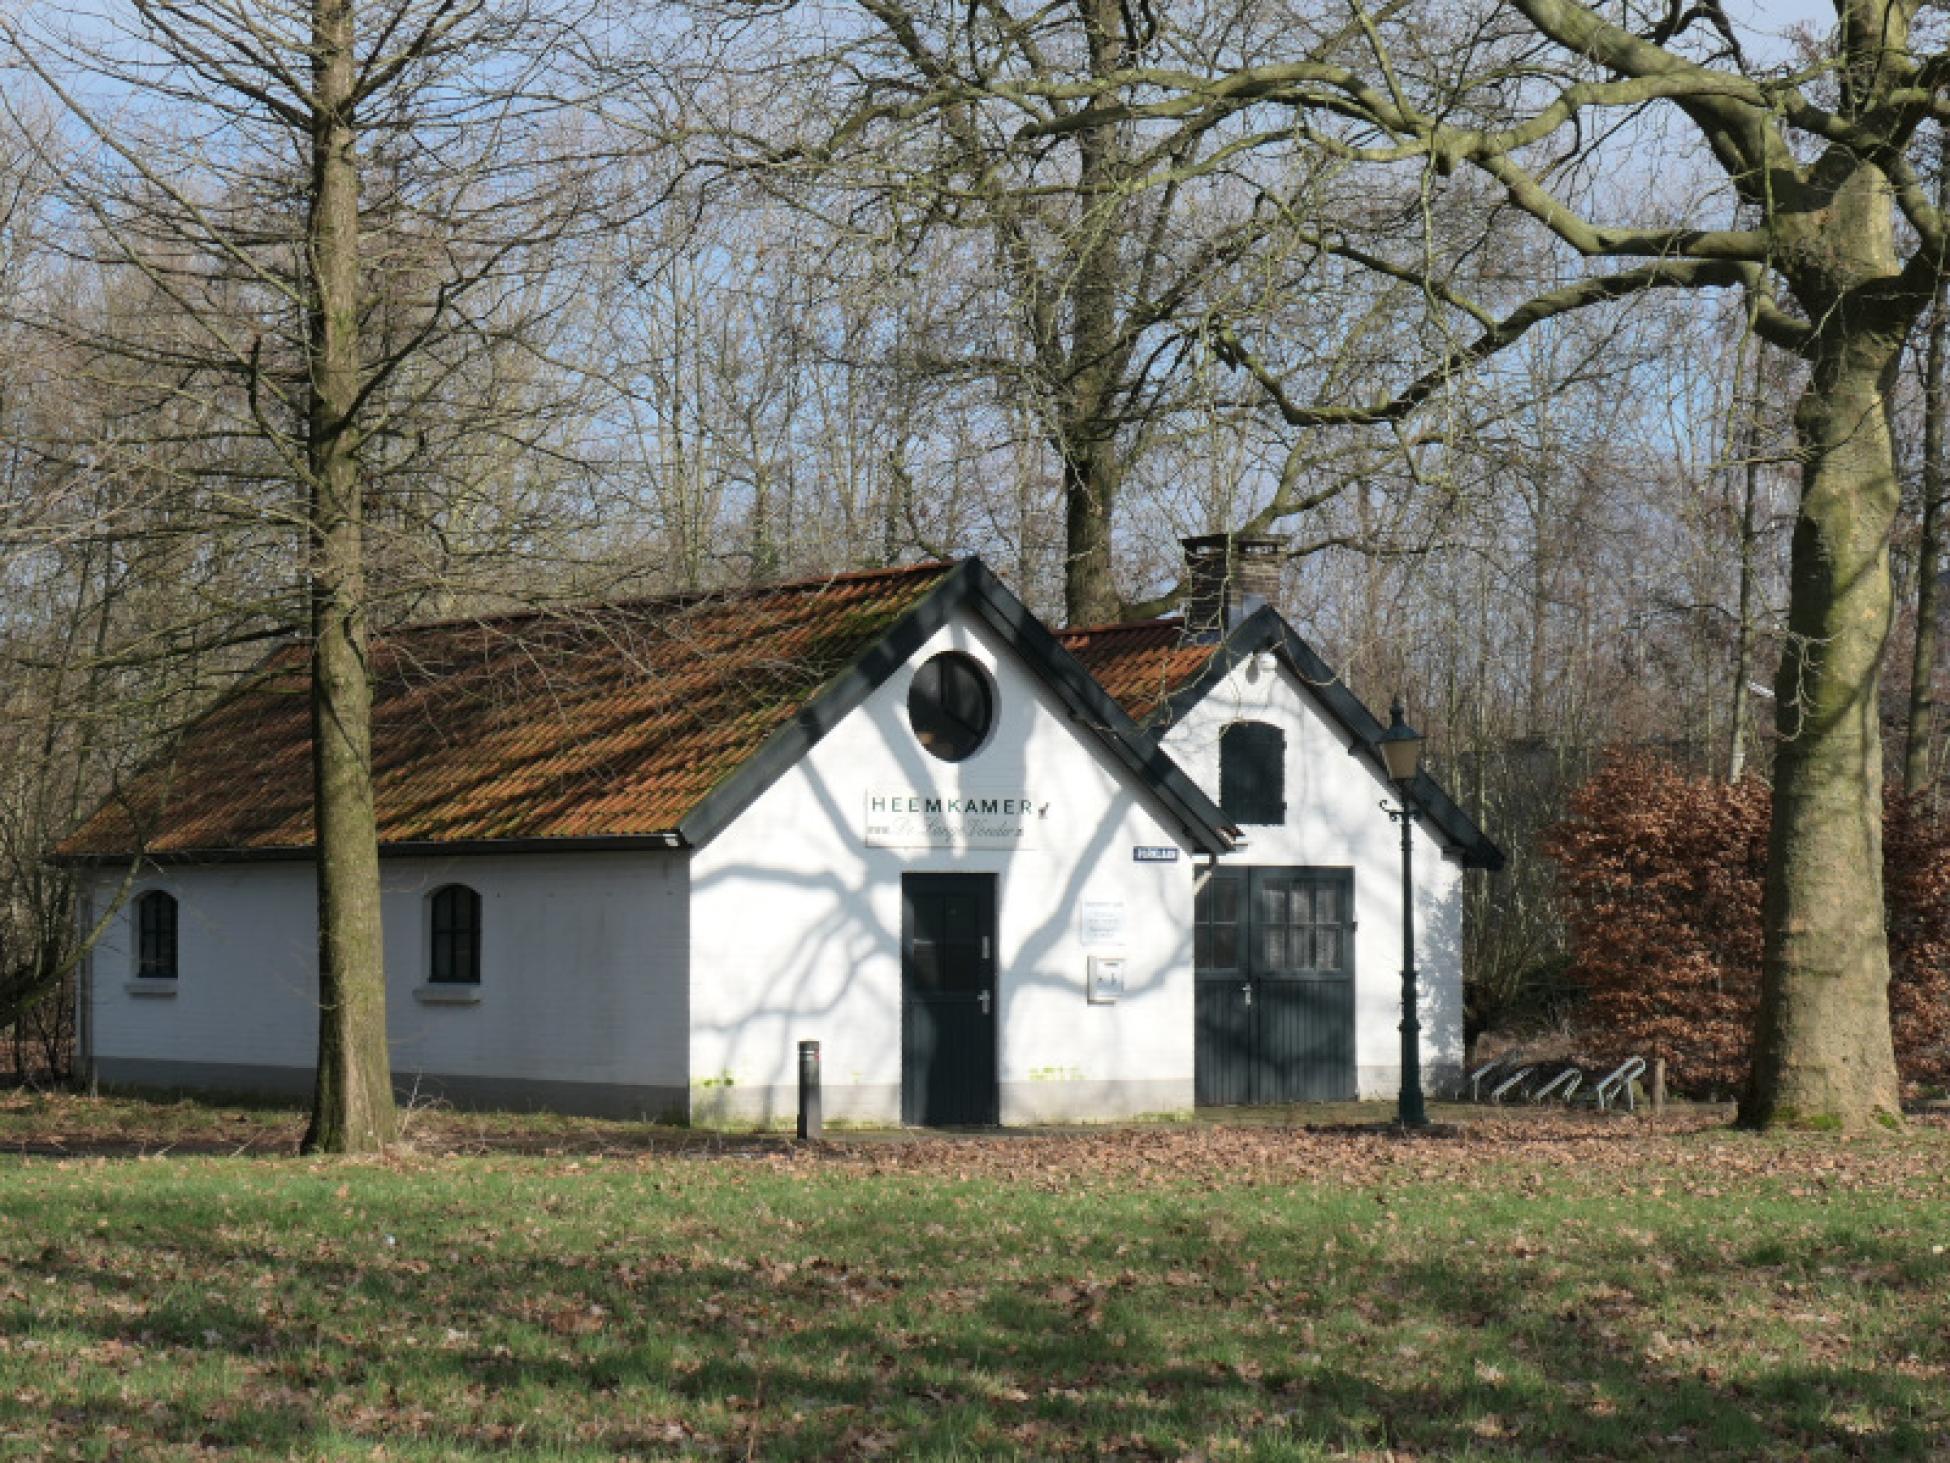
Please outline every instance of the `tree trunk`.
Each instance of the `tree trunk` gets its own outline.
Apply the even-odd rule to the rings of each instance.
[[[1113,574],[1113,518],[1122,470],[1117,440],[1120,387],[1130,352],[1120,337],[1118,303],[1123,277],[1123,192],[1128,166],[1115,122],[1083,129],[1078,140],[1079,245],[1070,279],[1071,335],[1064,365],[1063,400],[1065,404],[1058,447],[1063,460],[1066,540],[1065,611],[1071,625],[1100,624],[1116,619],[1122,609]],[[1111,77],[1125,60],[1124,12],[1118,0],[1081,0],[1092,76]]]
[[[1064,467],[1066,532],[1065,610],[1069,625],[1103,624],[1117,619],[1121,606],[1113,574],[1112,545],[1112,510],[1115,499],[1116,467],[1108,460],[1114,453],[1114,443],[1102,442],[1095,451],[1078,451],[1078,443],[1067,444]]]
[[[1531,508],[1529,657],[1526,678],[1526,731],[1546,744],[1558,739],[1552,733],[1562,731],[1562,706],[1552,706],[1547,692],[1549,633],[1552,617],[1551,574],[1547,541],[1546,516],[1549,510],[1548,491],[1541,473],[1534,485]]]
[[[1854,1128],[1901,1119],[1887,998],[1889,971],[1884,922],[1881,821],[1882,765],[1877,693],[1891,619],[1888,543],[1899,497],[1885,400],[1899,360],[1900,339],[1887,332],[1836,322],[1795,413],[1804,479],[1792,550],[1789,638],[1777,682],[1778,753],[1766,891],[1763,979],[1752,1072],[1741,1115],[1745,1123]]]
[[[371,773],[371,691],[367,658],[361,500],[355,415],[360,387],[359,310],[360,261],[357,136],[352,113],[355,75],[353,0],[314,0],[311,193],[307,235],[310,272],[308,463],[311,477],[309,590],[312,626],[312,715],[320,988],[320,1027],[314,1103],[305,1149],[332,1153],[381,1151],[396,1133],[388,1049],[377,835]]]
[[[1929,318],[1923,382],[1924,430],[1922,473],[1922,516],[1917,568],[1916,612],[1904,754],[1903,783],[1905,793],[1915,797],[1927,790],[1930,779],[1930,753],[1934,716],[1934,683],[1936,666],[1943,499],[1944,374],[1946,345],[1950,343],[1950,312],[1946,309],[1945,282],[1938,280]],[[1940,145],[1937,207],[1950,209],[1950,138],[1948,134]]]
[[[1931,320],[1926,362],[1922,523],[1918,553],[1915,627],[1904,758],[1904,791],[1913,796],[1926,792],[1930,779],[1930,751],[1934,717],[1934,681],[1936,668],[1943,497],[1943,363],[1947,319],[1940,298]]]
[[[1752,395],[1745,401],[1741,440],[1742,491],[1738,551],[1738,597],[1727,780],[1737,784],[1744,773],[1753,724],[1751,681],[1754,673],[1756,520],[1760,473],[1762,368],[1757,356],[1752,379]]]

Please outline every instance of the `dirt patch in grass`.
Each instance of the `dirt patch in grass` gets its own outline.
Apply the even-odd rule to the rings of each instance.
[[[959,1134],[843,1133],[809,1146],[777,1133],[739,1134],[551,1114],[480,1113],[435,1106],[409,1109],[394,1159],[402,1163],[496,1154],[615,1159],[720,1158],[798,1172],[814,1165],[869,1175],[913,1175],[1059,1189],[1096,1184],[1280,1185],[1327,1179],[1353,1185],[1437,1183],[1469,1188],[1491,1170],[1498,1184],[1511,1163],[1536,1176],[1575,1170],[1589,1180],[1637,1186],[1668,1170],[1685,1170],[1686,1182],[1710,1198],[1716,1175],[1730,1183],[1765,1175],[1834,1190],[1895,1185],[1932,1176],[1950,1162],[1950,1114],[1914,1117],[1905,1133],[1856,1136],[1786,1135],[1760,1140],[1730,1129],[1730,1108],[1680,1106],[1656,1117],[1556,1109],[1443,1107],[1436,1134],[1404,1134],[1379,1120],[1386,1107],[1369,1104],[1376,1122],[1337,1121],[1341,1109],[1324,1105],[1191,1121],[1063,1130]],[[288,1105],[15,1092],[0,1095],[0,1152],[46,1158],[177,1156],[276,1157],[295,1154],[305,1127],[305,1113]]]
[[[288,1102],[112,1095],[91,1098],[67,1092],[0,1092],[0,1152],[32,1157],[99,1157],[186,1156],[275,1157],[296,1155],[307,1124],[306,1112]],[[589,1119],[550,1113],[471,1112],[440,1105],[410,1104],[402,1111],[402,1153],[447,1156],[523,1153],[541,1156],[691,1152],[702,1154],[782,1150],[792,1140],[774,1134],[723,1134],[653,1123]]]
[[[1717,1187],[1765,1177],[1833,1190],[1892,1187],[1939,1176],[1950,1159],[1950,1124],[1939,1118],[1917,1120],[1904,1134],[1848,1138],[1796,1135],[1762,1139],[1732,1130],[1723,1115],[1709,1110],[1636,1118],[1532,1111],[1471,1114],[1443,1136],[1407,1136],[1386,1129],[1210,1123],[1017,1138],[931,1138],[895,1145],[831,1144],[820,1154],[826,1161],[875,1174],[913,1173],[1060,1188],[1086,1184],[1215,1183],[1255,1186],[1325,1181],[1355,1185],[1439,1184],[1467,1190],[1480,1182],[1509,1183],[1508,1169],[1522,1169],[1526,1187],[1546,1182],[1551,1174],[1576,1172],[1584,1183],[1613,1183],[1630,1188],[1674,1182],[1671,1173],[1708,1198]],[[789,1165],[802,1160],[790,1151],[769,1156],[767,1162]]]

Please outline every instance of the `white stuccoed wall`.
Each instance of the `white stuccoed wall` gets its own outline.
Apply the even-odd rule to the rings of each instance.
[[[698,1121],[775,1121],[791,1116],[796,1104],[796,1042],[821,1040],[826,1114],[833,1118],[891,1122],[899,1117],[902,872],[988,872],[997,875],[999,1083],[1003,1122],[1115,1117],[1192,1107],[1193,997],[1190,943],[1193,858],[1180,830],[986,629],[970,618],[947,626],[692,860],[692,1111]],[[868,790],[950,793],[1016,788],[1052,805],[1034,848],[1015,852],[870,848],[862,837]],[[961,764],[939,762],[916,743],[905,710],[912,673],[934,653],[961,649],[989,668],[997,687],[997,725],[986,746]],[[1088,1006],[1078,913],[1083,899],[1122,899],[1128,915],[1127,993],[1116,1006]],[[1136,864],[1133,846],[1179,845],[1176,863]]]
[[[1399,828],[1378,806],[1394,789],[1362,759],[1349,754],[1340,734],[1296,676],[1269,651],[1243,661],[1161,739],[1166,750],[1216,802],[1219,795],[1219,737],[1226,724],[1245,719],[1279,726],[1286,735],[1286,824],[1245,828],[1249,846],[1224,860],[1228,864],[1353,867],[1355,888],[1355,1034],[1358,1093],[1363,1097],[1393,1097],[1400,1080],[1401,885]],[[1446,1080],[1459,1070],[1463,1058],[1461,865],[1431,836],[1426,825],[1417,825],[1414,852],[1417,948],[1424,1079]]]
[[[650,1115],[682,1111],[686,1081],[687,861],[682,853],[606,852],[382,861],[393,1070],[403,1086],[485,1103]],[[309,862],[170,867],[140,883],[92,956],[94,1051],[105,1081],[242,1090],[309,1091],[316,1046],[315,884]],[[449,881],[468,884],[482,895],[484,940],[478,1003],[437,1005],[420,1000],[430,945],[428,895]],[[134,994],[131,927],[134,896],[159,886],[179,899],[179,983],[173,996]],[[110,897],[119,881],[105,873],[95,881],[100,898]]]
[[[389,1017],[396,1073],[472,1101],[627,1114],[689,1111],[700,1121],[781,1121],[794,1111],[798,1040],[823,1042],[828,1116],[890,1122],[899,1116],[901,872],[985,872],[997,875],[999,1074],[1005,1123],[1189,1109],[1193,1083],[1192,856],[1176,824],[977,621],[943,631],[703,850],[692,853],[619,852],[384,861]],[[171,997],[134,995],[130,914],[124,910],[92,957],[94,1051],[108,1082],[307,1091],[315,1047],[314,886],[309,864],[294,862],[168,868],[134,888],[166,887],[180,899],[180,985]],[[1347,751],[1296,680],[1263,656],[1257,672],[1243,665],[1164,738],[1168,751],[1216,799],[1218,730],[1234,719],[1268,720],[1287,730],[1287,826],[1254,829],[1242,862],[1355,868],[1357,1064],[1362,1095],[1390,1096],[1398,1079],[1399,855],[1396,830],[1376,804],[1390,789]],[[868,848],[861,834],[868,789],[941,793],[1017,789],[1052,805],[1034,848],[1015,852]],[[1452,1069],[1461,1059],[1460,870],[1423,830],[1417,838],[1417,914],[1428,1064]],[[988,666],[998,686],[998,727],[985,748],[960,765],[936,761],[915,742],[904,710],[912,672],[932,653],[959,648]],[[428,894],[452,880],[482,893],[486,931],[479,1003],[428,1005],[416,996],[428,958]],[[1088,1006],[1078,913],[1085,898],[1124,902],[1128,992],[1116,1006]],[[1179,846],[1177,863],[1134,863],[1134,846]]]

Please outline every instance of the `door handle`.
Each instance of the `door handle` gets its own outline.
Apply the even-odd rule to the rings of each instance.
[[[1249,982],[1241,985],[1241,990],[1245,998],[1244,1004],[1246,1008],[1250,1009],[1253,1003],[1253,992],[1251,983]]]
[[[991,1011],[991,992],[985,989],[980,992],[978,997],[983,1016],[989,1015]]]
[[[991,958],[991,936],[985,935],[981,937],[980,949],[981,953],[981,958],[985,961]]]

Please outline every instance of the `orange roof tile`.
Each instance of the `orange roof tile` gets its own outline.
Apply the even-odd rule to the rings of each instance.
[[[748,591],[663,597],[627,603],[410,627],[373,640],[375,796],[382,844],[633,837],[673,831],[701,800],[923,600],[955,566],[939,562]],[[189,728],[171,755],[142,773],[123,796],[103,805],[58,851],[68,857],[307,849],[313,841],[308,674],[304,646],[286,646]]]
[[[1062,630],[1055,637],[1099,682],[1135,721],[1145,724],[1175,692],[1192,682],[1222,649],[1218,644],[1186,641],[1182,622],[1173,619]]]

